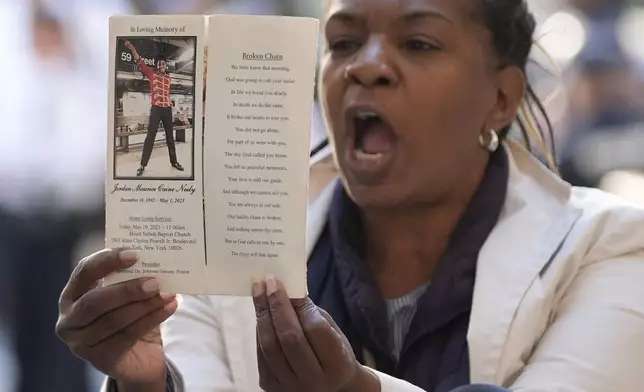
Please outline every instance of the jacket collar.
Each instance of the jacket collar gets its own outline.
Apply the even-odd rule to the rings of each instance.
[[[517,310],[530,286],[556,254],[566,237],[581,214],[580,210],[570,206],[571,187],[543,166],[526,150],[516,142],[508,142],[505,146],[509,152],[511,166],[505,205],[499,220],[480,252],[470,325],[468,335],[472,382],[495,383],[500,375],[500,363],[507,338]]]
[[[517,142],[507,141],[502,145],[507,149],[510,168],[507,196],[500,218],[480,252],[468,337],[472,382],[493,383],[497,381],[504,346],[518,307],[531,284],[554,256],[574,224],[580,217],[581,211],[570,206],[571,187],[548,170]],[[307,250],[310,254],[327,220],[333,188],[334,179],[337,175],[329,149],[324,156],[316,158],[311,168],[309,195],[310,199],[307,223]]]

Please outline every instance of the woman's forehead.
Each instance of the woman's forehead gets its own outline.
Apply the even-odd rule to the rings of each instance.
[[[359,14],[364,17],[368,17],[372,14],[377,13],[381,13],[392,18],[398,16],[402,13],[411,13],[421,11],[430,11],[443,14],[446,16],[457,19],[467,14],[468,15],[473,12],[473,0],[327,0],[326,17],[328,18],[337,13],[345,13],[349,12]]]

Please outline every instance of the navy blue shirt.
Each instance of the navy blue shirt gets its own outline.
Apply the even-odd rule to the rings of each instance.
[[[506,153],[501,147],[492,156],[482,183],[453,233],[449,244],[426,291],[418,300],[416,313],[405,337],[398,361],[393,354],[392,335],[389,329],[386,305],[374,277],[365,261],[365,238],[358,208],[348,196],[338,181],[332,200],[328,221],[309,260],[308,281],[310,296],[315,303],[330,314],[348,339],[359,361],[364,364],[363,349],[369,351],[375,359],[377,370],[407,381],[427,391],[436,392],[447,392],[459,386],[469,384],[469,359],[466,339],[472,303],[478,253],[497,221],[505,200],[509,169]],[[432,241],[432,233],[427,233],[427,240]]]

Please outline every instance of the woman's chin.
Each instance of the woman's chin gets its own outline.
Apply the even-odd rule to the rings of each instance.
[[[387,181],[377,184],[371,185],[345,178],[344,180],[345,188],[349,196],[356,205],[361,208],[376,208],[380,209],[397,208],[404,204],[405,198],[403,192],[404,189],[397,185],[395,181]]]

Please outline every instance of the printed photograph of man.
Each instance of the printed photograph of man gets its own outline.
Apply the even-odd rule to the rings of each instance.
[[[193,131],[192,126],[194,117],[195,37],[123,37],[118,40],[116,73],[115,154],[115,178],[176,179],[193,179]],[[187,170],[182,166],[181,161],[188,161],[190,166]],[[163,133],[158,132],[159,127],[163,128]]]

